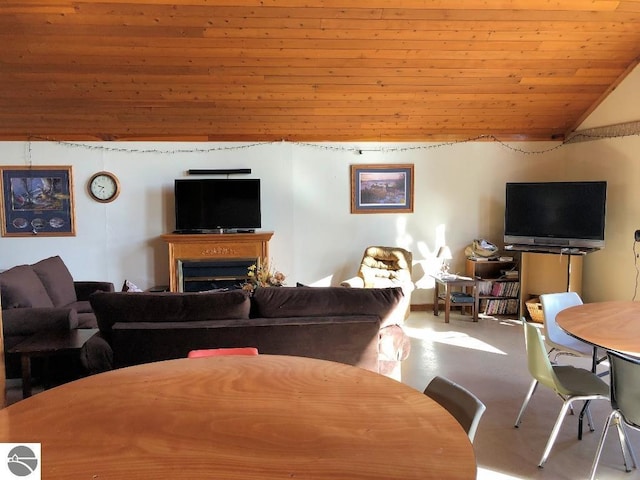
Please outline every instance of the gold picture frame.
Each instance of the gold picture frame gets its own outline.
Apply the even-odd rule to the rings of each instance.
[[[414,164],[399,164],[359,165],[351,165],[351,214],[388,213],[413,213],[414,207]]]
[[[1,233],[4,237],[46,236],[75,236],[75,222],[72,171],[71,166],[0,166],[0,189],[2,193],[0,199]]]

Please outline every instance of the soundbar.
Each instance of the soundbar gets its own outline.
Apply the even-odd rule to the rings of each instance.
[[[247,168],[243,168],[241,169],[192,169],[188,170],[188,174],[191,175],[224,174],[222,175],[229,174],[251,174],[251,169]]]

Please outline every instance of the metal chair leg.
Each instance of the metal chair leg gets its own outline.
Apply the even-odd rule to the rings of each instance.
[[[589,407],[590,400],[586,400],[584,404],[579,415],[578,428],[578,440],[582,440],[583,426],[583,420],[585,413],[587,417],[587,423],[591,432],[595,431],[591,414]]]
[[[625,441],[627,448],[627,449],[630,454],[632,461],[632,468],[637,469],[638,462],[635,454],[625,430],[624,429],[624,424],[623,426],[623,430],[625,437]]]
[[[562,407],[559,413],[553,428],[538,466],[542,468],[547,459],[555,441],[567,412],[571,405],[573,399],[564,402]]]
[[[610,425],[612,418],[616,415],[617,411],[613,411],[607,418],[605,422],[598,446],[596,452],[592,466],[589,478],[591,480],[595,480],[596,471],[602,451],[607,434],[608,429]]]
[[[617,428],[619,441],[621,448],[626,472],[630,472],[633,469],[637,468],[637,462],[634,451],[631,447],[628,437],[624,429],[624,424],[619,412],[614,409],[607,418],[600,438],[592,466],[589,478],[591,480],[595,480],[595,476],[600,457],[604,446],[608,430],[613,422]],[[629,466],[629,462],[627,456],[627,451],[631,459],[631,469]]]
[[[587,405],[586,412],[588,425],[591,432],[595,431],[595,429],[591,413],[590,409]]]
[[[633,469],[637,468],[637,464],[634,452],[631,446],[626,433],[624,423],[619,412],[615,416],[613,420],[617,428],[617,430],[621,448],[626,472],[629,472]],[[630,462],[629,463],[627,456],[627,452],[631,458],[631,466],[629,466]]]
[[[527,394],[524,400],[518,415],[514,425],[515,428],[518,428],[525,410],[527,407],[529,402],[536,390],[538,383],[538,381],[534,379],[531,384]]]

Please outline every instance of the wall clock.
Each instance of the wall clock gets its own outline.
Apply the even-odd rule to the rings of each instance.
[[[91,197],[98,202],[107,203],[116,199],[120,192],[120,185],[116,176],[112,173],[106,171],[102,171],[94,174],[90,179],[88,185],[88,191]]]

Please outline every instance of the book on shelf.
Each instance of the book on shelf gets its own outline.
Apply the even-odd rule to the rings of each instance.
[[[490,285],[482,285],[483,289],[478,291],[480,295],[485,295],[497,297],[517,297],[519,293],[520,284],[516,281],[496,281],[494,282],[486,282]]]
[[[492,281],[484,280],[479,280],[477,284],[478,294],[481,295],[489,295],[491,292],[493,286],[493,282]]]
[[[482,299],[480,306],[480,311],[483,311],[485,315],[513,315],[518,313],[519,303],[517,299]]]
[[[518,279],[519,273],[517,270],[506,270],[502,272],[502,275],[507,279]]]

